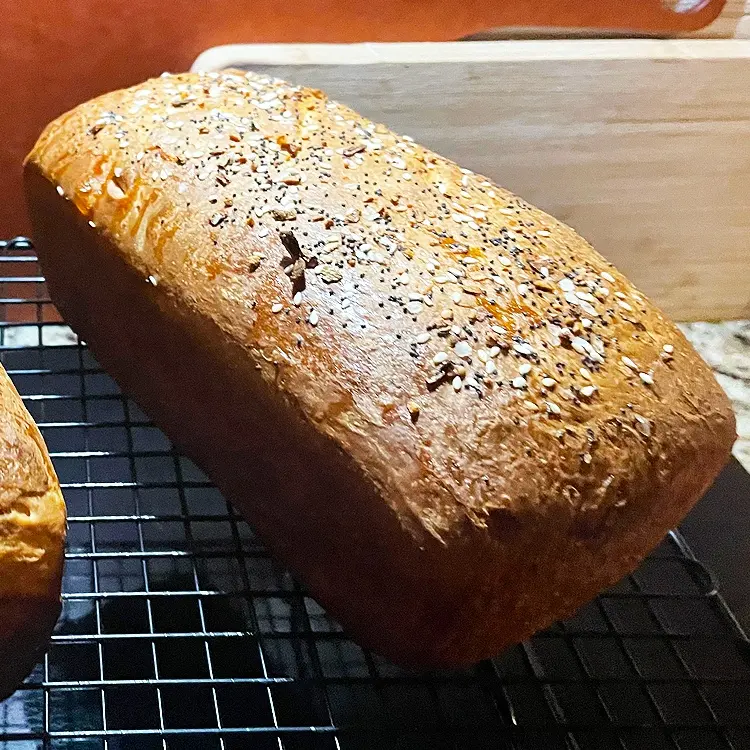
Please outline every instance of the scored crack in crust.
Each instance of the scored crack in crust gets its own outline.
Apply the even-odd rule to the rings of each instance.
[[[141,293],[160,309],[155,319],[176,329],[181,316],[208,327],[220,341],[195,343],[199,354],[211,348],[230,363],[230,369],[254,368],[247,397],[273,399],[283,417],[268,426],[282,450],[277,463],[292,465],[294,451],[315,453],[305,471],[325,472],[333,454],[345,456],[346,470],[389,510],[384,538],[372,540],[376,572],[364,576],[392,578],[399,552],[419,567],[428,560],[435,573],[411,571],[400,594],[408,599],[415,584],[427,593],[413,594],[417,613],[408,622],[424,625],[427,608],[416,601],[437,596],[440,604],[460,611],[445,617],[434,645],[396,645],[348,615],[344,591],[327,592],[332,571],[286,549],[285,557],[352,629],[387,652],[415,660],[466,661],[487,654],[566,613],[632,568],[672,524],[678,522],[725,461],[734,438],[734,416],[712,375],[672,323],[570,228],[486,179],[329,100],[321,92],[250,73],[168,75],[88,102],[49,125],[27,160],[30,205],[41,239],[42,262],[65,252],[46,227],[47,204],[64,198],[63,223],[81,223],[77,237],[122,260],[142,281]],[[249,499],[237,500],[234,479],[222,482],[224,468],[183,424],[175,436],[254,521],[263,513]],[[175,419],[157,388],[140,384],[106,343],[99,344],[117,377],[147,404],[169,430]],[[61,282],[59,306],[89,342],[104,325],[83,314]],[[313,435],[305,448],[284,438]]]

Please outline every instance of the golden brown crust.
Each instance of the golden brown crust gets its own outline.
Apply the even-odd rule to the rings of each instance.
[[[462,663],[490,654],[569,612],[629,570],[691,506],[725,461],[735,434],[731,408],[706,367],[672,324],[570,228],[491,183],[326,99],[321,93],[249,74],[167,76],[86,103],[49,125],[27,160],[27,186],[37,240],[54,299],[98,357],[211,476],[349,629],[394,658],[417,663]]]
[[[6,373],[0,367],[0,699],[9,694],[30,670],[48,639],[60,610],[60,590],[65,538],[65,507],[55,473],[38,429],[31,418]]]
[[[61,606],[58,586],[56,596],[38,597],[0,598],[0,614],[3,619],[3,627],[0,633],[0,701],[13,693],[39,660],[44,652],[60,612]]]

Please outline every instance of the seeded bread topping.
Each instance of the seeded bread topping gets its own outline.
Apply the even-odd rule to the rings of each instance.
[[[110,252],[137,273],[142,292],[171,321],[184,314],[215,327],[222,349],[235,368],[253,367],[264,390],[324,439],[330,450],[352,461],[352,472],[375,491],[416,550],[442,549],[447,561],[473,545],[498,581],[529,552],[519,540],[544,540],[539,562],[574,559],[590,591],[628,570],[689,505],[724,458],[733,435],[732,413],[710,374],[675,327],[620,274],[570,228],[494,184],[312,90],[249,73],[168,75],[97,99],[60,118],[47,129],[30,156],[29,171],[43,176]],[[561,564],[551,575],[543,611],[562,610],[582,595],[569,586],[570,564]],[[506,584],[505,599],[486,582],[461,580],[464,587],[480,586],[488,611],[514,601],[522,631],[538,619]],[[683,475],[688,457],[702,454],[707,464],[690,479]],[[99,329],[93,319],[81,333],[88,342]],[[82,317],[71,299],[72,319]]]
[[[153,189],[163,182],[176,183],[177,194],[190,196],[183,208],[205,211],[213,246],[224,245],[239,227],[249,246],[261,240],[283,245],[282,267],[292,284],[257,304],[298,323],[300,348],[308,335],[300,321],[316,327],[322,315],[333,328],[378,332],[367,310],[375,294],[384,319],[400,329],[389,343],[421,369],[424,380],[401,393],[396,408],[407,408],[413,419],[433,405],[428,394],[443,386],[470,398],[518,402],[524,411],[514,421],[579,414],[586,403],[599,397],[599,373],[607,360],[635,387],[659,387],[655,380],[673,359],[672,331],[643,328],[644,298],[596,255],[578,261],[570,255],[570,230],[489,181],[438,156],[327,99],[321,94],[255,75],[211,74],[204,76],[165,76],[133,91],[132,98],[103,112],[88,129],[101,159],[96,174],[71,187],[71,199],[88,214],[102,199],[133,208],[135,217],[149,210],[138,205],[139,182]],[[251,252],[246,267],[237,268],[236,259],[195,255],[209,283],[221,274],[254,273],[265,263],[278,265],[278,259]],[[614,415],[646,437],[651,422],[632,406]],[[159,271],[144,260],[150,284],[158,285]],[[199,182],[206,197],[192,196],[189,184]],[[633,341],[639,349],[639,364],[628,355]],[[180,223],[178,213],[168,218],[173,232]]]

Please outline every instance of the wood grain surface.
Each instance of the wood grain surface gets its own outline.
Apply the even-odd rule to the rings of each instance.
[[[207,52],[194,67],[206,69],[238,64],[322,89],[346,103],[513,190],[575,227],[677,320],[741,318],[750,316],[750,111],[750,41],[704,41],[602,40],[598,41],[536,41],[374,45],[254,45]]]

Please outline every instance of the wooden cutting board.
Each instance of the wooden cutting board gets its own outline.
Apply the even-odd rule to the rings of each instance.
[[[336,99],[509,188],[573,226],[677,321],[750,318],[750,40],[634,40],[630,39],[331,45],[234,45],[207,50],[194,63],[196,71],[240,67],[320,88]]]

